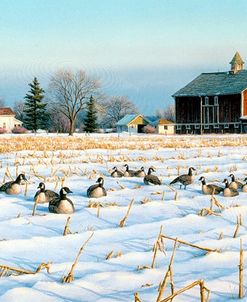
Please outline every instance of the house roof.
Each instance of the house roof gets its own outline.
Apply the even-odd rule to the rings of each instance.
[[[160,119],[158,124],[160,125],[173,124],[174,124],[172,121],[164,119]]]
[[[126,115],[121,119],[118,121],[116,125],[118,126],[122,126],[127,125],[134,119],[139,115],[136,114],[128,114]]]
[[[8,107],[2,108],[4,107],[0,108],[0,115],[15,115],[15,114],[12,110],[12,109]]]
[[[239,94],[247,88],[247,70],[242,70],[234,74],[230,72],[221,72],[207,73],[203,73],[196,78],[184,87],[176,92],[172,97],[187,96],[205,96],[222,95],[226,95]]]

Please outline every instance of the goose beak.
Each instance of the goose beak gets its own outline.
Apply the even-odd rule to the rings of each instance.
[[[69,188],[67,192],[68,193],[73,193]]]

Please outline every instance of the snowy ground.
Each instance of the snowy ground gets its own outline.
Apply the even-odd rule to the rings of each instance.
[[[1,162],[0,177],[3,179],[7,166],[13,178],[18,172],[25,172],[29,180],[27,192],[15,197],[0,194],[0,264],[34,270],[43,262],[52,262],[49,274],[44,270],[37,274],[5,277],[0,278],[0,302],[16,301],[20,302],[39,301],[55,302],[66,301],[76,302],[97,301],[101,302],[134,301],[134,293],[138,292],[143,302],[156,301],[158,287],[165,274],[173,246],[173,242],[165,240],[166,253],[158,252],[155,269],[138,270],[137,266],[150,266],[152,261],[152,248],[159,232],[160,226],[163,226],[163,233],[202,246],[220,249],[220,253],[207,253],[181,244],[176,251],[174,262],[174,287],[178,289],[196,280],[204,279],[206,285],[211,291],[210,302],[235,301],[238,294],[238,270],[240,237],[247,249],[247,194],[241,192],[238,197],[231,198],[217,197],[217,200],[226,208],[220,212],[218,208],[214,207],[219,216],[210,215],[204,216],[197,215],[202,209],[210,207],[210,196],[202,195],[199,177],[203,174],[208,181],[222,181],[231,172],[235,173],[236,177],[242,179],[247,176],[247,147],[232,147],[200,148],[194,147],[184,149],[132,150],[123,149],[115,150],[102,150],[41,152],[25,151],[2,154],[0,158]],[[71,217],[71,230],[77,233],[63,237],[63,232],[67,216],[48,213],[47,205],[39,205],[35,216],[32,217],[33,197],[43,176],[48,189],[60,188],[61,179],[65,178],[64,184],[74,192],[70,196],[74,203],[76,211]],[[127,162],[132,169],[154,166],[157,174],[162,180],[162,186],[146,186],[141,178],[127,178],[115,179],[110,177],[109,171],[114,166],[121,168]],[[102,207],[97,218],[97,208],[87,208],[89,200],[86,196],[86,191],[89,185],[93,184],[99,175],[103,175],[108,196],[100,199],[101,204],[115,203],[117,205]],[[185,190],[180,190],[178,186],[173,187],[178,191],[176,201],[175,194],[167,185],[179,173],[186,173],[190,166],[197,168],[196,182]],[[94,235],[81,256],[75,271],[75,280],[69,284],[61,284],[61,278],[67,274],[81,245],[93,231]],[[195,288],[176,298],[173,301],[199,301],[199,289]],[[133,198],[135,202],[124,228],[119,228],[119,223],[126,213],[129,204]],[[237,217],[241,212],[243,220],[237,238],[233,238]],[[110,251],[121,252],[121,256],[105,260]],[[170,293],[169,283],[164,298]],[[224,238],[219,241],[219,235],[223,232]],[[246,272],[243,280],[247,280]]]

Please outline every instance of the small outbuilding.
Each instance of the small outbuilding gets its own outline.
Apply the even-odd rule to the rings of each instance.
[[[150,121],[142,115],[140,114],[129,114],[125,116],[120,120],[118,121],[116,125],[117,127],[117,132],[121,132],[138,133],[143,133],[144,127],[151,123],[150,122]]]
[[[158,135],[159,134],[171,135],[175,133],[175,124],[171,121],[164,119],[159,119],[156,127]]]
[[[12,110],[11,108],[7,107],[3,108],[0,108],[0,128],[2,128],[6,130],[6,132],[11,132],[14,128],[21,127],[23,123],[19,120],[15,118],[15,114]]]

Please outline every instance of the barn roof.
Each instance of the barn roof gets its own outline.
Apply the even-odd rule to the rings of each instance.
[[[3,108],[0,108],[0,115],[15,115],[15,114],[12,110],[11,108],[7,107]]]
[[[226,95],[239,94],[247,88],[247,70],[242,70],[234,74],[230,72],[221,72],[207,73],[203,73],[196,78],[184,87],[176,92],[172,97],[191,96],[203,96]]]

